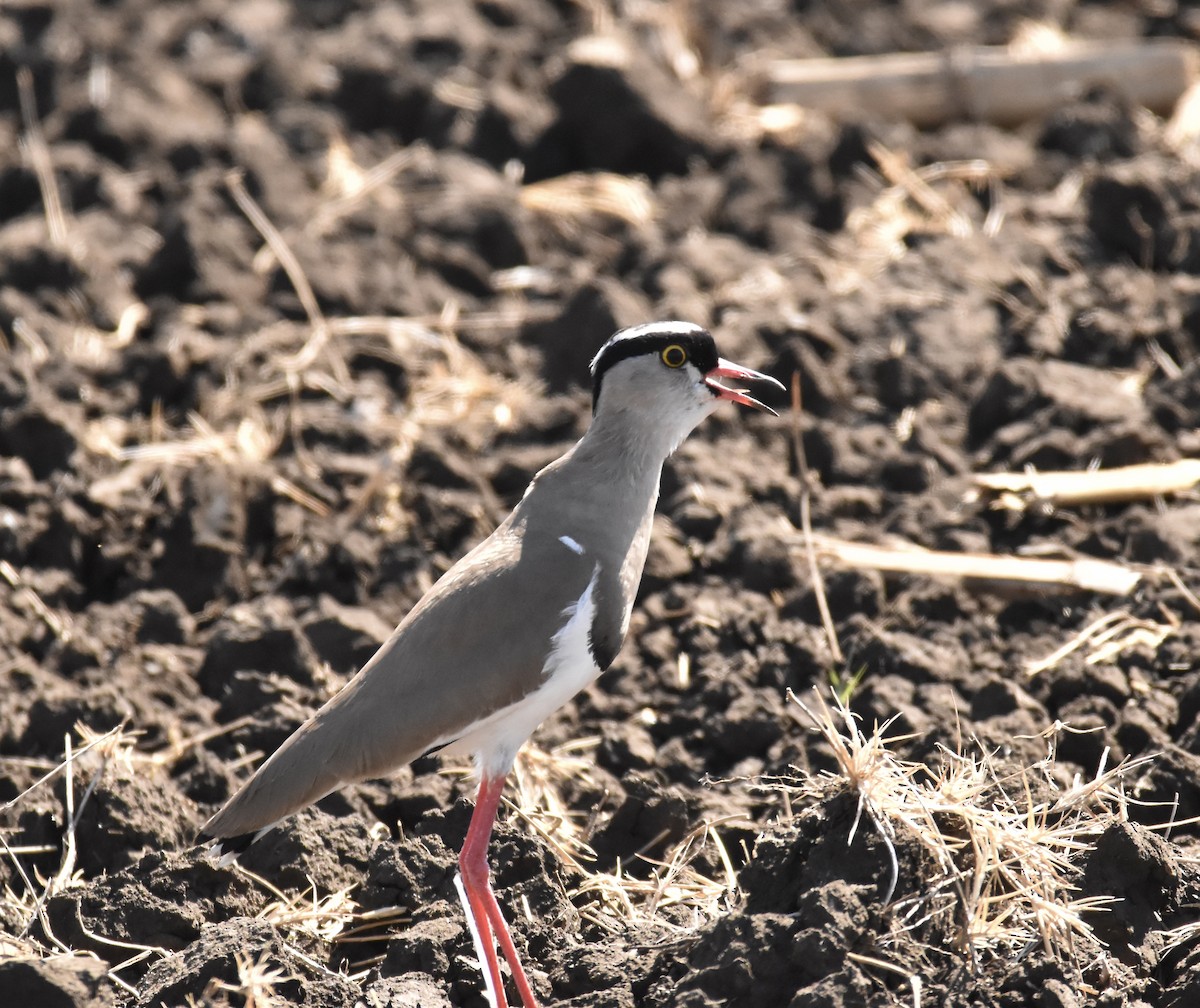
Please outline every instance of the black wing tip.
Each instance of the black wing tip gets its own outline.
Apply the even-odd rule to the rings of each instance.
[[[260,836],[262,831],[254,831],[230,837],[216,837],[205,832],[198,833],[195,842],[195,846],[206,847],[216,856],[224,862],[235,859],[246,851],[255,840]]]

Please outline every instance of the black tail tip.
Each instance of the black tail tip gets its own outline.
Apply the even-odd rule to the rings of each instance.
[[[245,852],[258,837],[261,831],[254,831],[231,837],[223,837],[219,838],[202,831],[195,838],[195,846],[206,847],[224,862],[233,860]]]

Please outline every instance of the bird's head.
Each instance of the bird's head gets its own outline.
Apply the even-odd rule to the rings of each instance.
[[[672,448],[725,399],[773,414],[776,412],[741,389],[722,384],[721,379],[767,382],[783,389],[776,379],[719,357],[712,334],[700,326],[680,321],[663,321],[622,329],[605,344],[592,361],[594,415],[621,412],[642,418],[643,422],[657,425]]]

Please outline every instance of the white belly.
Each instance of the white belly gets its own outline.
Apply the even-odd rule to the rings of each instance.
[[[565,623],[552,638],[551,649],[543,668],[544,680],[539,687],[516,703],[496,711],[470,726],[441,752],[448,755],[471,754],[478,758],[480,772],[487,776],[507,774],[519,748],[540,724],[596,678],[601,671],[591,655],[589,636],[594,614],[594,589],[600,572],[597,566],[590,581],[578,601],[564,610]]]

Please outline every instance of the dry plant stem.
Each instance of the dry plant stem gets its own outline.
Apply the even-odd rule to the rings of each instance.
[[[348,214],[364,200],[368,195],[388,182],[417,158],[413,148],[407,147],[394,153],[361,175],[360,183],[353,191],[322,204],[314,215],[306,230],[320,232]]]
[[[40,190],[51,244],[60,250],[68,247],[68,232],[66,216],[54,171],[50,152],[43,133],[37,111],[32,75],[28,67],[20,66],[16,72],[20,108],[26,131],[25,141]]]
[[[811,523],[811,481],[801,431],[802,408],[799,371],[794,371],[791,378],[791,433],[800,481],[799,510],[810,576],[830,651],[833,663],[839,666],[845,661],[837,638],[836,629],[830,612],[815,548]]]
[[[240,171],[232,171],[226,174],[226,184],[239,208],[264,239],[287,275],[301,303],[312,329],[312,334],[308,342],[285,366],[288,372],[294,374],[302,372],[312,364],[328,342],[330,329],[310,284],[299,262],[282,235],[246,190]],[[344,360],[335,357],[334,366],[339,373],[334,377],[345,386],[351,382]]]
[[[923,212],[949,233],[962,238],[971,233],[971,222],[962,212],[955,210],[947,200],[934,190],[931,184],[933,180],[921,172],[913,169],[904,156],[895,153],[877,141],[868,143],[868,151],[875,160],[882,174],[889,183],[905,192]],[[983,171],[987,170],[986,162],[979,162]]]
[[[855,543],[828,537],[818,537],[816,544],[819,555],[850,567],[902,573],[992,581],[1031,586],[1055,586],[1115,595],[1128,595],[1141,579],[1140,573],[1116,563],[1092,558],[1062,560],[1034,559],[999,555],[929,551],[908,543],[902,548]]]
[[[593,215],[610,216],[636,227],[650,223],[658,213],[652,191],[644,180],[603,172],[576,172],[523,186],[519,193],[520,203],[528,209],[553,217],[581,220]]]
[[[1103,470],[978,474],[972,478],[977,487],[1000,495],[994,506],[1024,511],[1030,504],[1046,504],[1066,506],[1109,503],[1151,498],[1185,492],[1200,483],[1200,459],[1188,458],[1165,464],[1141,464]]]
[[[794,103],[838,117],[867,116],[908,120],[927,128],[965,117],[1008,126],[1042,116],[1068,99],[1100,84],[1117,91],[1132,103],[1167,114],[1197,76],[1197,57],[1193,47],[1175,39],[1132,42],[1066,43],[1057,53],[1019,54],[1006,47],[955,48],[940,52],[891,54],[844,58],[776,61],[769,67],[766,100],[773,104]]]
[[[365,911],[354,915],[356,926],[343,930],[334,940],[336,944],[351,944],[378,941],[381,935],[373,933],[393,925],[411,922],[410,910],[397,905]]]
[[[84,935],[95,942],[113,947],[134,951],[136,954],[111,967],[105,974],[109,979],[131,993],[138,994],[137,989],[118,975],[122,971],[135,965],[154,955],[164,959],[171,953],[164,947],[126,942],[99,934],[87,926],[82,917],[81,908],[76,904],[75,911],[76,924]]]
[[[304,347],[290,360],[284,363],[290,406],[288,415],[299,461],[314,476],[320,468],[311,461],[304,445],[299,418],[299,399],[302,374],[309,368],[329,343],[330,330],[307,277],[287,242],[246,190],[240,171],[232,171],[226,174],[226,183],[238,206],[262,236],[289,278],[309,321],[312,332]],[[335,372],[334,381],[345,388],[351,383],[346,361],[336,354],[331,354],[331,364]]]
[[[125,722],[89,741],[85,746],[72,752],[67,759],[58,763],[49,771],[14,798],[0,805],[0,812],[6,812],[13,807],[33,791],[53,778],[61,771],[68,768],[69,764],[94,748],[121,734],[124,730]]]
[[[237,730],[255,721],[255,715],[247,714],[229,722],[184,738],[172,743],[165,749],[150,754],[147,758],[150,762],[162,766],[171,766],[190,751],[214,739]]]
[[[1124,609],[1105,614],[1091,623],[1066,643],[1045,658],[1025,663],[1025,674],[1031,678],[1055,666],[1070,654],[1085,647],[1090,648],[1085,660],[1090,666],[1108,661],[1132,647],[1141,645],[1153,652],[1169,636],[1179,628],[1178,619],[1172,624],[1162,624],[1134,617]]]
[[[877,958],[848,951],[847,958],[865,965],[884,970],[899,976],[908,981],[912,990],[914,1008],[920,1008],[923,984],[919,975],[896,965]]]
[[[76,828],[84,809],[107,768],[110,756],[105,752],[99,767],[89,783],[77,807],[74,798],[74,776],[73,769],[75,764],[70,737],[66,735],[64,745],[64,762],[66,775],[65,792],[67,819],[66,840],[61,864],[56,874],[46,881],[42,894],[20,934],[22,938],[27,937],[36,919],[44,919],[44,907],[51,896],[70,886],[74,873],[77,853]]]
[[[1176,571],[1170,568],[1164,568],[1165,575],[1188,602],[1197,613],[1200,613],[1200,598],[1189,588],[1184,583]]]
[[[68,622],[49,607],[33,588],[25,584],[21,576],[8,560],[0,560],[0,574],[20,596],[26,600],[33,611],[45,624],[59,641],[66,642],[71,638],[72,632]]]
[[[234,201],[267,243],[286,273],[315,332],[324,332],[327,328],[327,324],[313,291],[299,263],[281,234],[246,190],[241,171],[227,172],[225,179]]]

